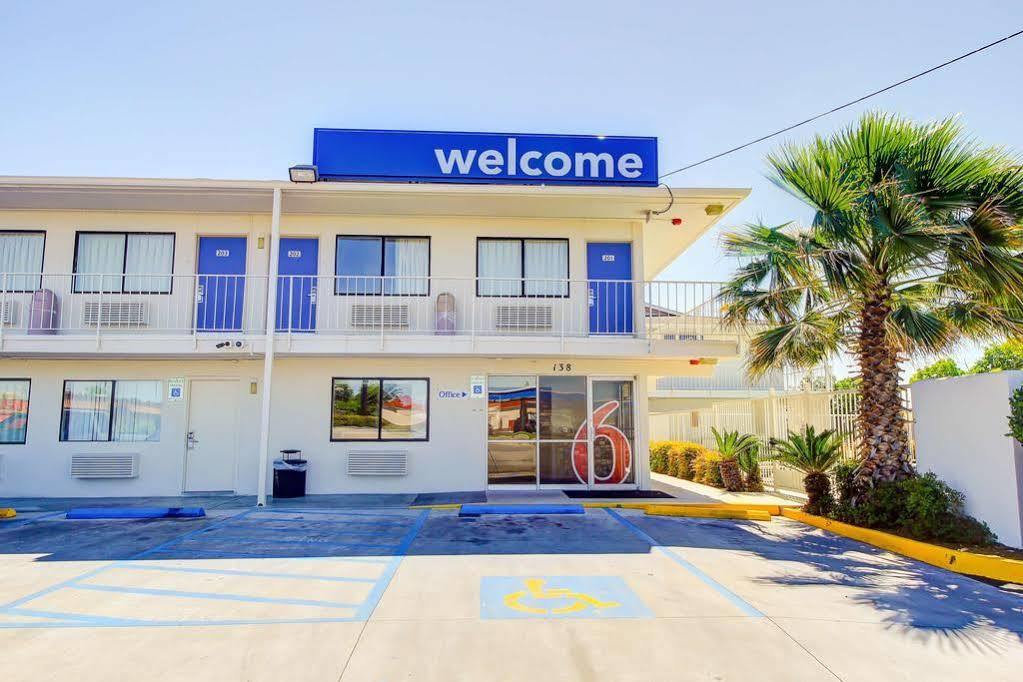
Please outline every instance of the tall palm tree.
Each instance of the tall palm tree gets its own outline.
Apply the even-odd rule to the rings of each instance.
[[[771,180],[813,208],[813,219],[807,226],[752,224],[723,238],[726,250],[743,262],[722,293],[726,319],[751,331],[749,371],[754,377],[778,366],[811,366],[846,350],[854,352],[859,368],[858,454],[863,458],[857,479],[865,485],[912,476],[911,456],[900,393],[900,363],[913,354],[945,352],[962,338],[992,338],[1023,333],[1023,225],[1023,161],[1003,150],[984,146],[967,136],[955,118],[922,125],[893,115],[872,113],[828,138],[818,136],[807,145],[788,145],[767,157]]]

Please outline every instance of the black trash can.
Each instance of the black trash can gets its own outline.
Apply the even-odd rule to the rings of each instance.
[[[293,498],[305,496],[306,473],[308,464],[306,460],[301,458],[301,450],[288,449],[281,450],[282,458],[274,460],[273,498]]]

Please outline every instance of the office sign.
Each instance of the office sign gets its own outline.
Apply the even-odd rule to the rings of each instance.
[[[333,129],[316,128],[314,132],[314,162],[322,179],[333,180],[403,181],[465,183],[653,186],[658,185],[657,140],[653,137],[557,135]]]

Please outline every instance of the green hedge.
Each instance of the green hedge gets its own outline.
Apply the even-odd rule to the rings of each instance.
[[[653,441],[650,448],[650,463],[651,471],[689,480],[694,480],[694,462],[702,453],[706,452],[706,448],[696,443],[681,441]]]

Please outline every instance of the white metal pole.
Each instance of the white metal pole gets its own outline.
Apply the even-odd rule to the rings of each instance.
[[[269,443],[272,375],[274,356],[277,284],[279,261],[279,243],[282,194],[280,188],[274,188],[273,193],[273,202],[270,239],[269,244],[270,253],[269,270],[267,277],[264,362],[260,430],[259,461],[259,478],[257,500],[257,506],[265,506],[268,470],[270,458]]]

